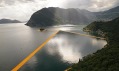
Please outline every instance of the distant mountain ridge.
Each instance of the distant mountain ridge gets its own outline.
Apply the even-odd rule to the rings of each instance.
[[[94,21],[100,20],[104,20],[108,21],[106,20],[111,20],[119,16],[119,6],[114,8],[113,8],[109,10],[102,12],[92,12],[85,10],[76,9],[72,8],[68,9],[64,9],[56,7],[54,7],[44,8],[36,12],[32,15],[30,19],[27,23],[26,25],[33,27],[43,27],[57,25],[72,24],[78,25],[81,24],[88,24]]]
[[[111,9],[110,9],[106,11],[100,12],[94,12],[94,13],[97,18],[97,19],[104,20],[108,21],[116,18],[119,16],[119,6],[116,7]]]
[[[0,19],[0,24],[11,23],[22,23],[20,21],[16,20],[4,19]]]

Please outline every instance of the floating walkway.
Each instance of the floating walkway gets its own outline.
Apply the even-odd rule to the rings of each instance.
[[[105,40],[105,38],[93,36],[85,34],[78,33],[76,32],[64,31],[62,32],[65,32],[70,33],[82,36],[87,36],[88,37],[100,39]]]

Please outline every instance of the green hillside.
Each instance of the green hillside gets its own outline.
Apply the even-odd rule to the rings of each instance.
[[[67,71],[119,71],[119,67],[118,69],[119,65],[119,18],[117,18],[111,21],[105,22],[100,21],[98,22],[94,22],[89,25],[88,26],[84,28],[84,31],[92,33],[93,32],[94,32],[101,36],[106,38],[107,42],[107,44],[103,49],[99,50],[96,52],[87,56],[82,59],[79,60],[79,63],[73,65],[70,70]]]

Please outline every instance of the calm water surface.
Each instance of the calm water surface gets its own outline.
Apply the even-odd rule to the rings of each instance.
[[[28,61],[19,71],[63,71],[73,63],[77,63],[79,59],[91,53],[95,52],[103,47],[106,43],[106,41],[102,40],[98,40],[94,38],[87,37],[69,33],[63,32],[59,32],[56,36],[49,41],[45,46]],[[57,30],[70,31],[83,33],[86,34],[80,30],[84,27],[83,25],[77,26],[57,26],[48,28],[48,31],[43,32],[39,32],[37,28],[29,28],[31,27],[26,26],[22,23],[19,23],[15,24],[1,24],[0,27],[0,71],[9,71],[12,69],[19,63],[34,50],[39,46],[51,35]]]

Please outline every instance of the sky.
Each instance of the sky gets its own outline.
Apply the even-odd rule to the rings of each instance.
[[[37,11],[45,7],[53,7],[68,8],[74,8],[85,9],[93,12],[104,11],[110,9],[119,5],[119,0],[0,0],[0,19],[4,18],[11,19],[16,19],[22,21],[28,21],[32,14]]]

